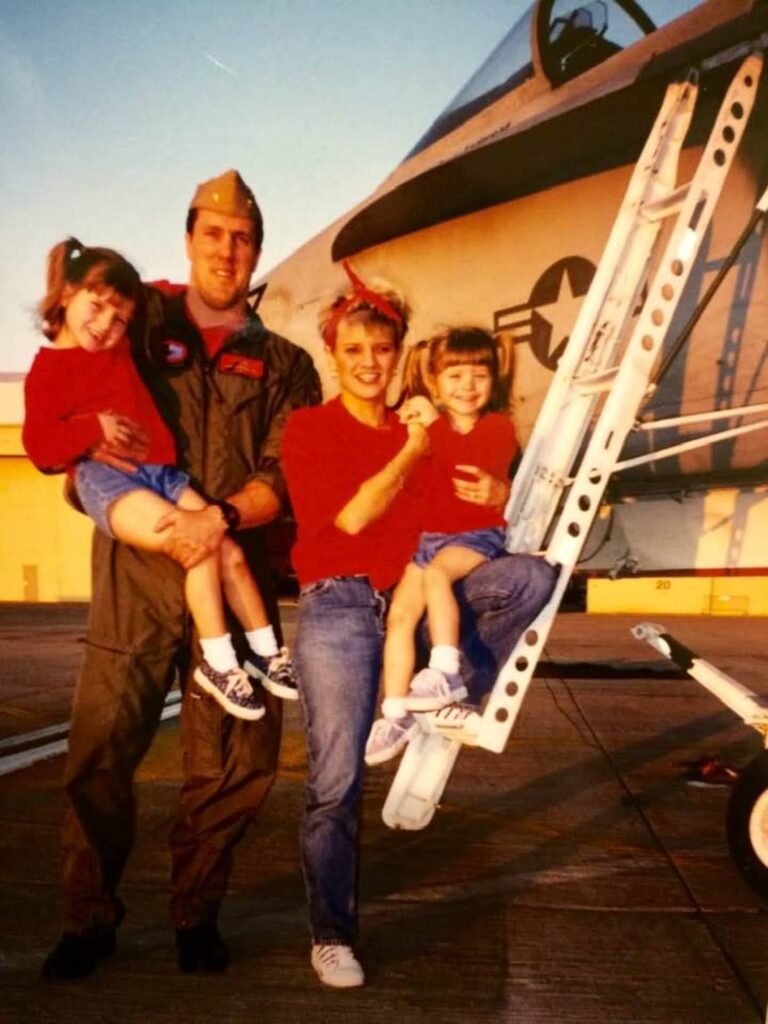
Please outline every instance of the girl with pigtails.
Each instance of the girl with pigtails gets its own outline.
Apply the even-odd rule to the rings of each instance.
[[[412,712],[435,710],[467,698],[468,691],[460,672],[460,620],[454,585],[484,563],[504,554],[505,523],[502,512],[509,493],[508,474],[519,449],[510,416],[493,411],[502,405],[499,347],[494,337],[481,328],[469,326],[446,330],[412,348],[403,372],[403,402],[397,415],[404,424],[418,421],[428,430],[429,450],[421,477],[423,496],[422,531],[417,549],[394,592],[388,618],[384,654],[382,718],[374,723],[366,748],[366,763],[379,764],[399,754],[418,727]],[[416,627],[426,611],[431,643],[429,664],[414,676]],[[487,501],[493,489],[495,500]]]
[[[48,255],[46,295],[38,305],[42,331],[50,344],[39,349],[25,382],[24,446],[33,463],[44,472],[67,471],[80,504],[103,532],[142,550],[163,552],[167,533],[160,521],[175,506],[188,510],[204,510],[209,503],[191,486],[189,476],[176,467],[176,447],[172,433],[160,415],[132,359],[129,336],[132,323],[141,314],[144,297],[142,284],[134,267],[113,249],[85,246],[72,237],[54,246]],[[260,593],[238,545],[227,536],[219,550],[186,572],[185,597],[198,632],[203,656],[193,678],[231,715],[255,721],[266,712],[249,679],[255,679],[277,696],[297,699],[292,666],[287,651],[278,648]],[[229,605],[243,627],[251,652],[241,669],[226,625],[222,589]]]

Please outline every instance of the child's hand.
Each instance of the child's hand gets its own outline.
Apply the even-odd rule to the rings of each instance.
[[[147,448],[147,437],[143,428],[128,417],[110,412],[98,413],[98,416],[105,442],[109,445],[117,445],[124,449],[139,448]]]
[[[425,396],[414,396],[402,404],[397,413],[401,423],[408,425],[415,422],[427,427],[439,417],[439,413],[431,402]]]
[[[142,428],[129,418],[108,412],[97,414],[105,438],[88,453],[91,458],[127,472],[135,472],[137,462],[143,461],[146,457],[148,449],[147,437]]]
[[[465,476],[453,477],[452,481],[456,496],[471,503],[489,507],[503,509],[509,497],[511,489],[510,481],[500,479],[476,466],[457,464],[454,468]]]

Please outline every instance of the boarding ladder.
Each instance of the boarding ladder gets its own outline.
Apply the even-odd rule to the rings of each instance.
[[[571,575],[598,510],[611,474],[639,460],[618,461],[627,435],[639,423],[638,412],[653,389],[654,366],[741,139],[754,102],[763,62],[762,53],[753,52],[744,59],[726,94],[691,181],[677,186],[679,159],[698,96],[698,72],[668,86],[661,109],[637,163],[600,262],[546,396],[520,466],[505,514],[508,525],[507,548],[510,552],[540,552],[558,571],[552,598],[520,638],[498,676],[482,714],[461,704],[416,716],[421,729],[408,745],[383,807],[384,822],[392,828],[419,829],[429,824],[463,743],[501,753],[513,727]],[[764,420],[684,443],[688,447],[768,425]],[[640,458],[659,458],[682,450],[679,445]],[[757,215],[765,215],[768,193],[758,203]],[[768,412],[768,406],[751,406],[749,412]],[[745,410],[730,410],[719,415],[734,415]],[[697,418],[715,420],[717,412]]]

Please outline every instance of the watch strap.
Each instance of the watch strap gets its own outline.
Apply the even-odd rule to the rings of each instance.
[[[241,520],[241,516],[239,511],[235,505],[225,500],[216,500],[211,503],[220,509],[226,524],[228,533],[233,533],[239,528]]]

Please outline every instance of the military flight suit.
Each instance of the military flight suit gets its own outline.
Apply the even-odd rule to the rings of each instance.
[[[95,923],[118,923],[123,911],[115,893],[135,837],[134,773],[153,739],[168,690],[179,672],[184,688],[181,721],[183,782],[178,813],[171,835],[172,873],[171,916],[177,928],[214,922],[231,870],[233,850],[274,781],[280,738],[281,702],[264,693],[267,715],[256,723],[227,716],[217,702],[196,688],[190,678],[199,653],[183,595],[184,570],[167,556],[142,552],[111,539],[96,530],[92,550],[93,589],[84,662],[74,697],[65,783],[70,802],[64,825],[65,928],[76,931]],[[320,383],[308,353],[266,329],[254,313],[213,359],[208,359],[199,330],[185,316],[184,294],[169,296],[148,288],[146,326],[135,348],[136,362],[176,439],[179,463],[202,494],[212,499],[226,499],[251,479],[265,480],[282,500],[286,496],[279,460],[283,424],[293,408],[320,401]],[[278,620],[262,529],[243,529],[236,536],[262,591],[273,622]]]

